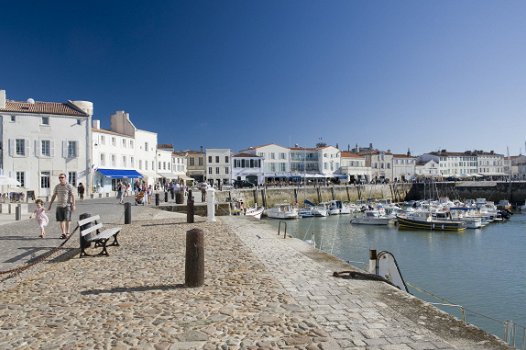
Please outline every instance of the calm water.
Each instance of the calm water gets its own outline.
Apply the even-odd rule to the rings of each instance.
[[[493,223],[482,229],[470,230],[460,233],[399,230],[395,227],[359,225],[350,225],[350,215],[336,216],[324,218],[305,218],[287,222],[287,233],[304,240],[314,240],[317,247],[358,267],[367,268],[369,248],[394,253],[406,283],[430,292],[454,304],[462,305],[466,310],[467,321],[503,338],[503,321],[510,320],[526,326],[526,214],[516,214],[506,223]],[[411,293],[420,298],[432,302],[445,302],[436,299],[409,286]],[[458,308],[438,307],[460,318]],[[263,219],[277,228],[279,220]]]

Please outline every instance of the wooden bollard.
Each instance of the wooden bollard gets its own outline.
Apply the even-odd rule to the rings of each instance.
[[[185,287],[201,287],[204,283],[204,232],[200,229],[195,228],[186,232],[186,249],[185,272]]]
[[[194,223],[194,201],[193,197],[192,192],[190,189],[188,193],[187,206],[187,223]]]
[[[124,207],[124,218],[125,224],[131,224],[131,203],[129,202],[125,202]]]

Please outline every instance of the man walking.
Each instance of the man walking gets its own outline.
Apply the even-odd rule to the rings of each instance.
[[[61,239],[65,239],[69,237],[70,233],[71,214],[76,208],[75,203],[74,190],[73,186],[66,182],[66,174],[62,173],[59,176],[59,184],[55,186],[51,200],[49,204],[48,211],[50,211],[53,203],[55,199],[57,199],[56,216],[56,220],[60,223],[60,227],[62,232]]]

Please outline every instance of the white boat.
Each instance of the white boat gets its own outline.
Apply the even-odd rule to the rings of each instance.
[[[313,216],[318,217],[325,217],[329,216],[329,212],[328,205],[327,203],[321,203],[317,205],[312,207],[311,210]]]
[[[348,205],[339,200],[332,200],[328,202],[329,215],[333,215],[350,214],[351,212],[351,207]]]
[[[383,215],[377,210],[367,210],[362,217],[353,218],[350,222],[353,224],[379,225],[387,225],[394,224],[396,217],[388,215]]]
[[[264,211],[264,207],[259,207],[255,206],[257,207],[250,208],[246,210],[245,215],[248,216],[252,216],[256,218],[257,219],[261,219],[261,217]]]
[[[278,204],[271,208],[266,209],[264,212],[267,217],[277,219],[295,219],[299,217],[297,208],[290,204]]]

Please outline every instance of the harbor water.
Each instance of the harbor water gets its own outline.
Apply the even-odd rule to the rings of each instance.
[[[511,320],[522,326],[526,325],[526,214],[515,214],[507,222],[493,223],[481,229],[452,232],[410,230],[400,230],[395,226],[350,225],[351,216],[345,215],[322,218],[307,218],[286,221],[288,234],[299,239],[313,241],[317,248],[348,262],[355,266],[363,269],[367,268],[369,250],[388,251],[395,256],[402,274],[412,294],[424,300],[435,303],[460,305],[464,310],[466,321],[504,339],[504,321]],[[463,314],[460,307],[435,305],[441,309],[461,319]],[[278,228],[279,220],[263,219],[268,223]],[[523,328],[516,328],[518,332],[522,340]]]

